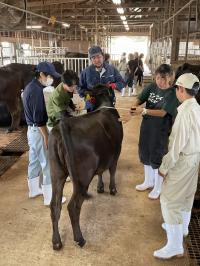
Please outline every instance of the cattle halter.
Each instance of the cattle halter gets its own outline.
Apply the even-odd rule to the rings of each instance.
[[[106,106],[103,106],[98,109],[104,109],[102,108],[109,109],[114,109],[121,110],[130,111],[130,108],[128,108],[118,107],[118,108]]]

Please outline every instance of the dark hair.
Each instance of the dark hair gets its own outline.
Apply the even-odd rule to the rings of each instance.
[[[174,72],[172,67],[170,65],[166,64],[162,64],[156,69],[155,74],[155,75],[160,74],[160,76],[164,78],[164,77],[168,76],[166,75],[172,76]]]
[[[110,59],[110,54],[106,53],[104,55],[104,60],[106,61]]]
[[[35,77],[38,79],[40,76],[40,72],[36,71],[35,73]],[[41,72],[47,77],[49,74],[45,72]]]
[[[78,85],[79,79],[77,74],[72,70],[67,70],[62,74],[61,79],[63,83],[69,85],[67,86]]]

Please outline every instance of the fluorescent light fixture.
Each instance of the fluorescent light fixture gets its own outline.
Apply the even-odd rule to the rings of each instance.
[[[69,28],[70,26],[70,24],[66,23],[62,23],[62,26],[66,28]]]
[[[128,25],[127,21],[123,21],[124,26],[125,25]]]
[[[112,0],[113,3],[117,5],[120,5],[121,4],[121,0]]]
[[[26,29],[41,29],[42,27],[42,25],[28,25],[27,24]]]
[[[142,18],[142,15],[135,15],[135,18]]]
[[[125,16],[120,16],[121,20],[124,20],[122,21],[126,20],[126,17]]]
[[[129,27],[124,28],[127,30],[125,31],[129,31]]]
[[[124,9],[122,8],[117,8],[117,12],[120,14],[124,14]]]

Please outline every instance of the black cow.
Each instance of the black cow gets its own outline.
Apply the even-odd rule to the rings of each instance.
[[[20,100],[21,90],[23,86],[20,74],[10,69],[2,68],[0,68],[0,103],[2,103],[6,105],[10,114],[11,114],[12,121],[11,125],[8,130],[9,133],[13,130],[18,128],[20,120],[21,109],[20,108]],[[3,114],[0,114],[0,117],[3,116]]]
[[[192,73],[198,77],[200,81],[200,65],[192,65],[188,63],[184,63],[184,64],[178,67],[175,74],[175,79],[176,79],[181,75],[185,73]],[[195,98],[196,98],[197,101],[200,105],[200,89],[199,91]]]
[[[178,77],[184,73],[191,73],[195,74],[199,79],[200,77],[200,65],[192,65],[188,63],[184,63],[184,64],[178,67],[175,74],[175,79],[179,78]]]
[[[30,64],[12,63],[10,64],[5,66],[4,68],[6,69],[10,69],[16,72],[18,72],[20,73],[23,84],[23,88],[33,79],[35,75],[36,65]],[[54,66],[57,72],[61,74],[64,72],[64,68],[63,64],[58,61],[53,61],[52,63]],[[54,82],[52,86],[57,87],[61,81],[61,80],[59,77],[58,79],[54,79]]]
[[[104,192],[104,185],[102,179],[102,175],[105,170],[109,169],[110,173],[110,183],[109,187],[111,195],[115,195],[117,191],[115,184],[115,174],[118,160],[121,150],[121,145],[123,137],[122,123],[118,121],[119,115],[117,111],[113,106],[110,89],[102,85],[97,85],[90,94],[95,97],[97,110],[82,116],[63,119],[51,132],[49,138],[49,147],[50,165],[52,181],[52,189],[51,214],[53,229],[53,236],[52,241],[53,245],[53,249],[57,250],[61,249],[62,244],[58,228],[58,222],[60,217],[63,189],[67,176],[70,175],[73,183],[73,193],[70,201],[68,205],[68,210],[73,230],[74,238],[80,247],[84,246],[85,242],[81,232],[79,221],[80,213],[82,204],[87,194],[89,185],[95,175],[98,175],[98,183],[97,192]]]
[[[15,63],[11,63],[1,68],[0,69],[0,126],[9,126],[12,120],[11,125],[8,130],[8,132],[18,128],[21,119],[21,125],[25,123],[23,111],[23,108],[20,97],[21,91],[23,91],[26,85],[34,78],[36,65],[26,64]],[[51,63],[55,66],[56,71],[61,74],[64,72],[64,66],[60,62],[56,61]],[[61,82],[60,78],[54,80],[53,86],[56,87]],[[9,77],[11,74],[12,78],[12,83],[10,80],[6,80],[6,77]],[[5,95],[1,95],[2,93]]]

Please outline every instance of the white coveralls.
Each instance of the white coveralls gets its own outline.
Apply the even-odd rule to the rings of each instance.
[[[178,108],[178,114],[175,120],[169,140],[169,151],[163,158],[162,163],[159,169],[161,173],[166,174],[162,187],[160,200],[162,213],[164,220],[166,224],[183,224],[183,219],[181,213],[183,211],[189,212],[192,208],[194,197],[196,191],[198,178],[198,171],[200,159],[200,107],[195,98],[191,98],[184,101]]]

